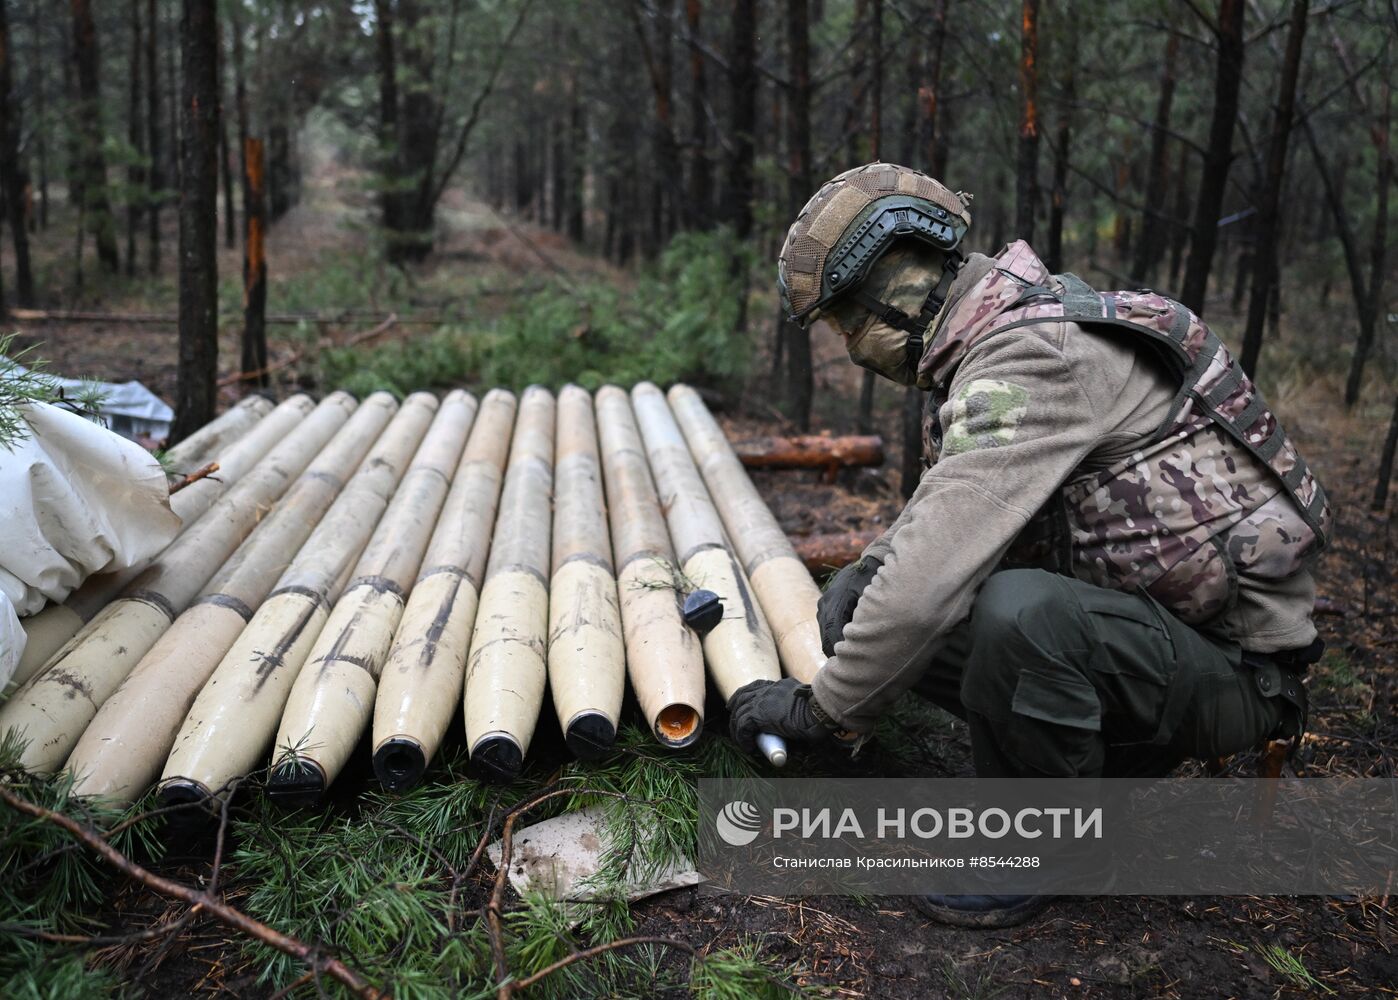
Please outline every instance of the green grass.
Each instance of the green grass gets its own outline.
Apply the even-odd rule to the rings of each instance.
[[[572,381],[591,391],[607,383],[630,385],[646,379],[663,385],[682,380],[709,382],[746,373],[753,353],[748,339],[736,331],[740,295],[732,264],[735,256],[745,269],[748,260],[725,231],[677,236],[653,268],[641,274],[633,291],[625,291],[605,279],[581,280],[570,288],[559,287],[507,300],[503,314],[476,324],[447,324],[434,331],[367,349],[328,349],[319,357],[319,381],[325,389],[342,388],[361,394],[384,388],[399,395],[421,388],[462,385],[521,389],[533,383],[557,388]]]
[[[1318,991],[1333,995],[1334,991],[1315,978],[1306,967],[1300,957],[1292,954],[1280,945],[1271,944],[1259,948],[1258,952],[1270,967],[1285,979],[1290,985],[1307,990],[1313,995]]]

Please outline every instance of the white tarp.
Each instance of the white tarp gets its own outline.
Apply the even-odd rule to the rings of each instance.
[[[159,442],[167,437],[174,414],[172,408],[137,380],[120,383],[101,382],[59,377],[46,371],[40,374],[44,380],[63,388],[70,397],[80,392],[95,391],[102,399],[96,410],[111,430],[131,440],[140,437]],[[29,370],[14,361],[1,357],[19,376]]]
[[[48,601],[61,601],[90,574],[120,570],[155,555],[176,536],[182,522],[170,508],[167,477],[157,461],[140,446],[58,406],[39,403],[17,407],[29,431],[8,450],[0,445],[0,589],[21,617],[38,611]]]

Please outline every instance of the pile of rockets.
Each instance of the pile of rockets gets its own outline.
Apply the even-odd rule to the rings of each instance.
[[[706,669],[723,700],[750,681],[791,675],[808,682],[823,661],[815,615],[819,591],[697,392],[642,383],[631,391],[530,388],[522,392],[412,394],[400,405],[385,392],[358,403],[346,393],[235,407],[198,436],[218,456],[219,472],[171,495],[186,528],[152,563],[97,577],[26,622],[27,644],[11,695],[0,709],[0,735],[11,729],[27,742],[21,763],[36,773],[71,772],[76,794],[130,803],[157,783],[162,802],[217,804],[239,780],[268,764],[267,791],[296,802],[315,802],[336,779],[371,725],[374,772],[386,788],[401,792],[419,783],[461,703],[473,772],[506,781],[520,773],[548,691],[571,753],[599,757],[614,744],[628,675],[641,712],[661,745],[682,748],[698,738],[703,720]],[[766,739],[763,750],[779,763],[780,742]]]

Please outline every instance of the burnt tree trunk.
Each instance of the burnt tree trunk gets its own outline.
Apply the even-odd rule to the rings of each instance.
[[[89,0],[71,0],[74,50],[79,96],[76,112],[80,134],[81,153],[78,169],[82,177],[82,188],[87,218],[95,239],[99,260],[105,270],[114,273],[120,270],[114,220],[107,185],[100,90],[99,61],[96,32]]]
[[[243,180],[246,223],[243,268],[244,284],[244,322],[241,347],[241,369],[244,387],[251,385],[264,386],[268,385],[265,310],[267,291],[267,267],[264,242],[267,220],[264,150],[262,140],[249,136],[244,143],[242,161],[246,166]]]
[[[787,131],[787,204],[789,217],[794,218],[811,194],[810,75],[809,0],[786,0],[786,18],[789,86],[786,117]],[[786,395],[789,415],[801,431],[809,430],[813,392],[813,371],[809,330],[781,315],[780,340],[786,360]]]
[[[1295,95],[1308,16],[1309,0],[1293,0],[1288,34],[1279,83],[1260,201],[1254,227],[1253,269],[1247,319],[1240,362],[1244,370],[1255,377],[1260,357],[1269,305],[1280,272],[1276,243],[1279,231],[1278,215],[1295,102]]]
[[[127,169],[127,189],[126,275],[133,278],[136,270],[136,240],[140,222],[145,181],[142,151],[144,131],[142,117],[142,61],[141,0],[130,0],[129,14],[131,33],[128,103],[128,138],[131,160]]]
[[[13,94],[12,48],[5,3],[0,2],[0,187],[3,191],[4,215],[9,224],[15,257],[15,296],[20,307],[32,307],[34,303],[34,289],[29,249],[28,230],[25,217],[24,192],[27,185],[19,154],[20,106]]]
[[[171,442],[177,442],[212,419],[216,408],[217,354],[217,212],[219,104],[218,35],[215,6],[202,0],[184,0],[180,29],[183,73],[182,102],[183,133],[179,212],[179,360],[175,419],[171,431]]]
[[[155,0],[146,0],[145,68],[146,72],[146,114],[148,163],[147,168],[147,205],[148,271],[155,275],[159,270],[161,254],[160,212],[164,199],[164,176],[161,146],[159,84],[157,56],[158,46],[158,25]]]
[[[1215,32],[1218,50],[1214,102],[1207,148],[1196,199],[1190,251],[1181,292],[1181,302],[1197,313],[1204,311],[1210,273],[1218,237],[1217,230],[1232,158],[1232,140],[1238,112],[1244,54],[1243,32],[1245,0],[1220,0]]]
[[[1140,231],[1130,272],[1133,281],[1140,285],[1148,284],[1163,254],[1166,230],[1164,212],[1168,166],[1168,141],[1181,35],[1171,31],[1167,39],[1155,117],[1152,125],[1148,172]]]
[[[1016,206],[1015,237],[1032,244],[1038,188],[1037,174],[1039,134],[1038,91],[1038,34],[1039,0],[1022,0],[1021,15],[1021,52],[1019,66],[1019,77],[1021,101],[1016,179]]]

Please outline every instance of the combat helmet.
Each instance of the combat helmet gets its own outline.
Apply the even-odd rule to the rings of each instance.
[[[890,163],[874,162],[843,172],[822,186],[803,208],[789,230],[778,261],[778,282],[783,307],[793,321],[805,327],[817,317],[818,311],[836,299],[849,296],[892,326],[920,335],[940,307],[961,259],[957,248],[971,225],[970,196],[950,189],[920,171]],[[899,240],[918,240],[945,254],[944,274],[916,318],[874,297],[862,287],[874,264]]]

